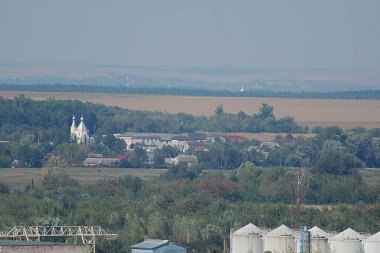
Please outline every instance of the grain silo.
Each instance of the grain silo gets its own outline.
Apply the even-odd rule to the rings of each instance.
[[[344,231],[329,239],[330,249],[330,253],[363,253],[362,248],[362,242],[361,242],[364,238],[364,236],[349,228]]]
[[[332,237],[331,236],[330,234],[324,231],[316,226],[308,230],[310,233],[310,245],[311,253],[328,253],[329,251],[329,247],[328,238]]]
[[[296,243],[293,230],[284,225],[281,225],[281,226],[275,229],[268,233],[264,236],[264,252],[266,251],[270,251],[273,253],[284,253],[295,252],[296,244]]]
[[[377,233],[371,236],[364,240],[363,241],[363,249],[364,253],[378,253],[380,250],[380,232]]]
[[[231,238],[231,253],[248,253],[246,252],[255,253],[262,253],[263,251],[262,230],[257,227],[251,223],[247,225],[232,233]]]

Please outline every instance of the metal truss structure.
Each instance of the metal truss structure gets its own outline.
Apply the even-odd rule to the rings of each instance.
[[[106,233],[102,227],[98,226],[16,226],[8,231],[0,232],[0,238],[24,240],[29,241],[41,241],[41,238],[58,237],[64,238],[67,242],[70,238],[74,243],[78,243],[78,238],[84,245],[88,245],[89,249],[89,253],[95,253],[96,237],[102,237],[108,240],[113,240],[117,238],[117,234],[110,234]]]

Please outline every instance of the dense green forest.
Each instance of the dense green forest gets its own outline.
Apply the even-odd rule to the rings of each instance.
[[[366,185],[358,175],[345,175],[333,176],[304,170],[306,184],[301,185],[303,192],[297,192],[299,171],[287,168],[262,168],[249,163],[242,164],[239,168],[228,174],[212,171],[205,172],[185,166],[178,168],[173,167],[162,177],[149,181],[143,181],[139,178],[128,176],[116,179],[105,179],[90,185],[83,185],[65,175],[64,170],[58,168],[56,163],[50,162],[44,170],[44,180],[40,183],[27,186],[24,192],[10,189],[4,184],[0,184],[0,229],[8,229],[15,225],[100,225],[108,231],[119,234],[116,242],[102,241],[97,244],[98,252],[130,252],[130,246],[147,238],[162,238],[186,245],[198,252],[221,251],[225,242],[229,243],[229,234],[231,227],[236,229],[251,222],[262,227],[274,228],[282,224],[295,228],[315,225],[330,231],[341,231],[349,227],[358,231],[374,233],[380,231],[380,204],[378,198],[380,191],[380,185]]]
[[[359,90],[347,91],[325,92],[294,92],[284,91],[278,92],[267,90],[248,90],[243,93],[223,90],[212,90],[188,88],[148,87],[136,87],[114,86],[78,85],[80,84],[35,84],[31,85],[15,84],[0,84],[0,90],[7,91],[25,91],[48,92],[72,92],[111,93],[145,94],[179,95],[198,96],[215,96],[234,97],[238,96],[249,97],[285,98],[304,98],[337,99],[380,99],[380,90]]]
[[[23,191],[12,189],[0,179],[0,229],[8,229],[15,225],[52,225],[56,224],[75,225],[100,225],[108,230],[120,234],[116,242],[101,241],[98,245],[98,252],[130,252],[130,246],[146,238],[162,238],[185,244],[197,252],[220,251],[229,239],[230,228],[238,228],[250,222],[260,226],[273,228],[283,223],[294,228],[317,225],[327,230],[338,231],[350,227],[358,231],[374,233],[380,231],[380,184],[364,182],[358,167],[380,167],[380,129],[361,129],[344,130],[338,127],[316,128],[311,130],[317,135],[312,138],[295,138],[290,134],[309,131],[295,124],[292,118],[275,119],[272,106],[264,104],[257,115],[226,114],[220,105],[215,111],[215,115],[208,117],[197,117],[190,115],[135,111],[76,101],[34,101],[24,96],[13,99],[0,99],[0,167],[8,167],[13,159],[20,159],[20,166],[31,167],[43,167],[43,181],[37,184],[32,181]],[[266,156],[252,148],[261,145],[258,140],[250,140],[240,143],[216,142],[208,145],[208,152],[188,151],[198,157],[199,164],[189,167],[185,165],[171,166],[163,177],[147,181],[129,176],[116,179],[104,179],[90,185],[82,184],[64,174],[64,167],[81,163],[88,153],[100,153],[106,156],[114,156],[125,152],[125,144],[112,135],[126,131],[143,132],[186,133],[206,131],[229,132],[241,131],[252,132],[286,132],[287,136],[275,138],[280,147],[268,151]],[[163,158],[176,156],[180,150],[168,147],[155,151],[153,165],[148,165],[143,147],[136,146],[133,154],[121,163],[125,167],[161,167]],[[95,135],[96,143],[85,145],[69,143],[69,130],[73,115],[83,115],[91,133]]]

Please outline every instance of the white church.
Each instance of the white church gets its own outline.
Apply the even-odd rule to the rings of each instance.
[[[76,126],[75,117],[74,115],[72,119],[73,119],[70,131],[70,140],[71,142],[75,142],[79,144],[82,143],[88,143],[93,142],[93,138],[90,138],[89,133],[86,126],[84,122],[84,118],[83,115],[80,119],[81,122],[80,122],[78,126]]]

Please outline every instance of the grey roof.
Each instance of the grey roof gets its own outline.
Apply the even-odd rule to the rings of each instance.
[[[174,136],[173,135],[172,140],[184,141],[188,141],[190,139],[186,136],[176,135],[178,136]]]
[[[315,226],[314,227],[308,230],[311,234],[312,237],[315,238],[328,238],[332,236],[328,233],[319,228],[320,227]]]
[[[142,136],[131,136],[132,139],[160,139],[160,138],[159,136],[149,135],[144,135]]]
[[[125,132],[127,133],[118,134],[114,134],[115,137],[126,137],[135,138],[137,137],[142,138],[153,137],[163,139],[171,139],[173,135],[173,134],[155,133],[143,133],[129,132]]]
[[[264,142],[260,144],[260,146],[261,148],[266,147],[270,149],[273,149],[277,147],[280,147],[279,143],[275,142]]]
[[[268,233],[267,236],[293,236],[294,234],[293,230],[292,230],[288,227],[282,224],[282,225]]]
[[[367,242],[371,241],[380,242],[380,232],[377,233],[371,236],[364,240],[365,241],[369,241]]]
[[[196,156],[188,155],[180,155],[174,158],[174,160],[178,162],[188,162],[192,163],[190,162],[197,163],[198,161],[198,160]]]
[[[206,140],[207,135],[202,133],[191,133],[187,135],[188,139],[189,140]]]
[[[118,158],[87,158],[82,162],[84,165],[89,164],[103,165],[107,166],[116,163],[120,162]]]
[[[235,235],[258,235],[262,234],[263,231],[259,228],[251,223],[249,223],[249,224],[245,226],[234,232],[232,233]]]
[[[364,239],[364,236],[360,234],[354,230],[350,228],[349,228],[344,231],[336,235],[329,240],[360,240]]]
[[[169,244],[169,241],[167,240],[159,240],[149,239],[147,240],[146,240],[137,244],[131,246],[132,249],[151,249],[151,250],[159,248],[168,244]]]

